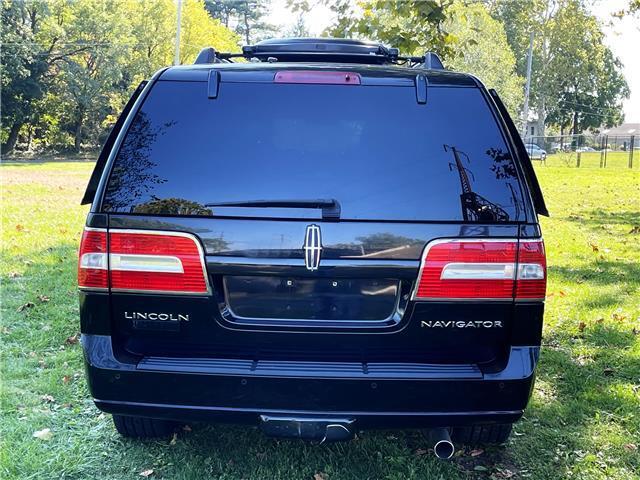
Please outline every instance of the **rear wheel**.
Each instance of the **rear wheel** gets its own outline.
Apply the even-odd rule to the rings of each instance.
[[[454,427],[451,436],[453,441],[456,443],[471,445],[486,444],[501,444],[506,442],[512,430],[512,424],[496,424],[492,425],[476,425],[468,427]]]
[[[114,413],[113,421],[117,431],[124,437],[135,438],[152,438],[169,436],[174,430],[178,423],[172,421],[142,417],[115,415]]]

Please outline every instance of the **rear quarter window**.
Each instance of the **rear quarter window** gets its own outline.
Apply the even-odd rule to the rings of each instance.
[[[319,218],[321,212],[310,210],[207,207],[208,203],[268,200],[338,199],[342,208],[341,219],[359,220],[501,222],[523,220],[522,193],[513,160],[482,92],[474,87],[429,87],[427,104],[417,104],[414,87],[387,86],[300,85],[259,83],[221,83],[218,99],[208,99],[206,82],[158,81],[133,120],[116,157],[101,205],[104,212],[158,215],[223,215]]]

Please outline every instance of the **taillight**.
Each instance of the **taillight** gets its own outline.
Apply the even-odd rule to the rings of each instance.
[[[133,230],[111,230],[108,234],[108,254],[104,254],[101,266],[104,268],[105,288],[110,286],[111,291],[189,294],[208,294],[209,290],[203,253],[199,242],[194,236],[186,233]],[[81,283],[79,273],[79,284],[81,288],[91,288],[92,286]],[[83,269],[82,261],[84,257],[81,250],[81,257],[79,271]],[[102,232],[105,236],[105,253],[106,251],[106,233]]]
[[[510,240],[437,240],[428,245],[423,255],[418,283],[414,293],[414,299],[420,300],[431,299],[508,299],[519,298],[540,299],[544,298],[546,286],[546,265],[542,240],[521,242]]]
[[[82,237],[79,251],[78,274],[78,284],[79,288],[102,290],[108,289],[108,279],[107,238],[106,230],[98,229],[85,228]]]
[[[516,299],[544,299],[546,292],[546,258],[543,240],[526,241],[522,239],[519,243],[518,266],[518,270],[515,295]]]

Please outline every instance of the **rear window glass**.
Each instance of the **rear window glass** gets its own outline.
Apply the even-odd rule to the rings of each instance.
[[[218,99],[207,98],[207,83],[197,82],[160,81],[155,85],[131,125],[116,158],[103,199],[102,210],[108,212],[159,215],[221,215],[296,218],[321,218],[320,210],[283,208],[211,207],[206,204],[250,201],[335,199],[341,204],[341,219],[498,222],[519,220],[522,198],[513,161],[486,102],[478,88],[430,87],[426,105],[417,104],[414,87],[271,84],[259,83],[221,83]]]

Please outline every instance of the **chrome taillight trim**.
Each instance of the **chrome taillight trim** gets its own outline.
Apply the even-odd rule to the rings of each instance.
[[[444,266],[440,278],[442,280],[451,280],[455,279],[474,280],[513,280],[515,277],[515,262],[507,263],[471,262],[467,263],[461,262],[459,263],[449,263]]]
[[[172,273],[183,274],[184,270],[182,262],[178,257],[167,255],[128,254],[110,253],[109,256],[110,271],[129,271],[159,273]]]

